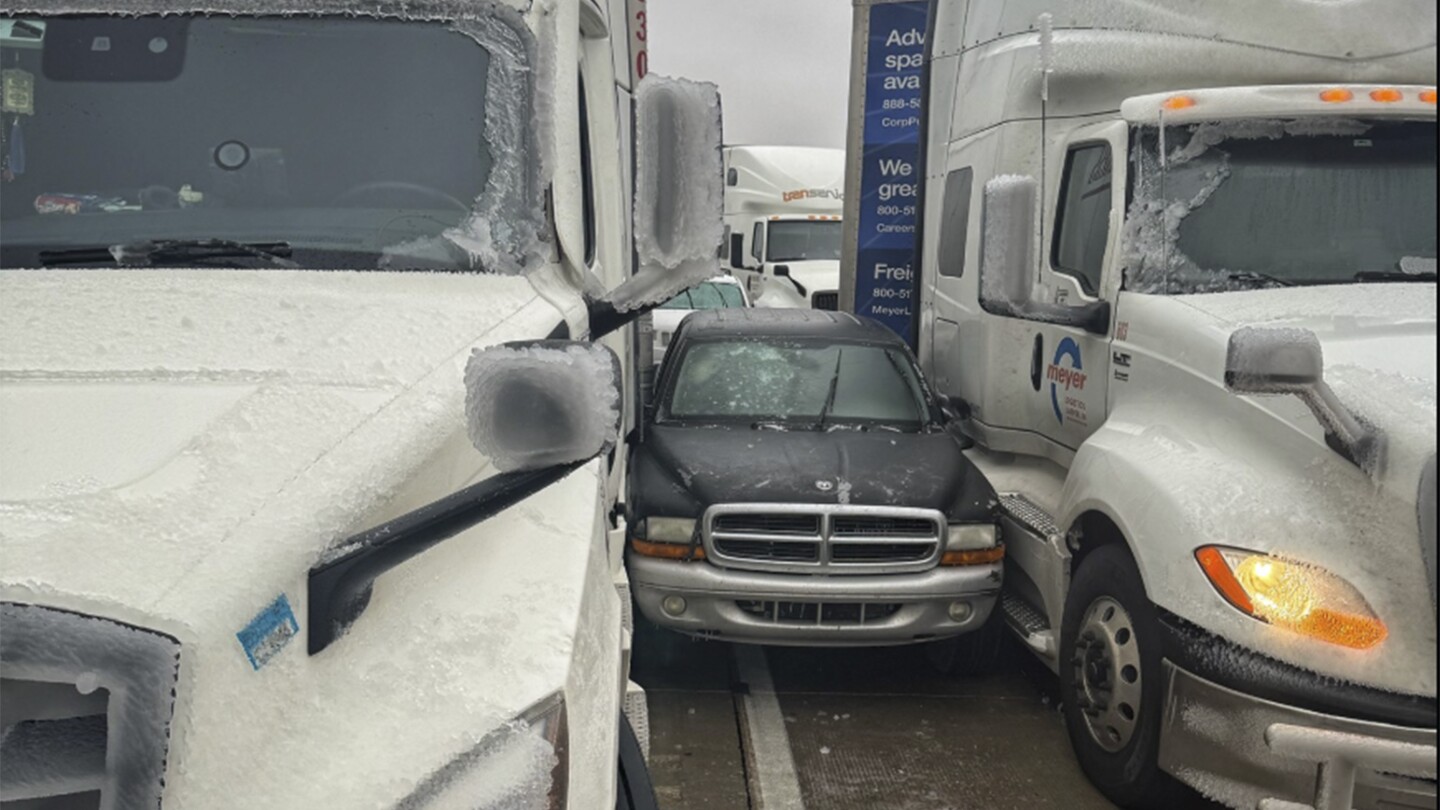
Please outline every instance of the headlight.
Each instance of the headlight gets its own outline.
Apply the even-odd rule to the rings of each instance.
[[[681,518],[653,517],[646,519],[642,525],[643,539],[656,543],[689,544],[694,536],[696,520]]]
[[[651,517],[638,522],[630,546],[636,554],[647,557],[676,560],[705,560],[705,550],[694,542],[697,520],[689,518]]]
[[[1004,546],[1000,545],[997,527],[993,524],[953,524],[948,527],[945,551],[941,562],[942,566],[988,565],[1002,561],[1005,553]]]
[[[1196,552],[1196,558],[1209,580],[1225,599],[1238,609],[1259,620],[1326,642],[1354,649],[1370,649],[1380,644],[1388,635],[1388,629],[1355,587],[1345,580],[1317,566],[1246,551],[1220,547],[1203,547]]]
[[[567,804],[568,782],[568,727],[564,700],[556,695],[488,736],[476,747],[453,761],[427,780],[401,807],[422,807],[429,810],[564,810]]]

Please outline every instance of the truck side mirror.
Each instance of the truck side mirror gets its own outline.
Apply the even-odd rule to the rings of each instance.
[[[582,465],[614,448],[618,438],[623,390],[621,365],[614,352],[599,344],[564,341],[528,341],[476,350],[466,371],[468,433],[477,448],[491,459],[500,474],[347,539],[310,570],[308,585],[308,653],[315,656],[337,640],[365,611],[375,579],[428,549],[496,515],[561,480]]]
[[[1035,226],[1037,213],[1038,183],[1034,177],[1010,175],[993,178],[984,188],[983,237],[980,289],[981,303],[998,314],[1019,314],[1030,303],[1033,293],[1035,266]]]
[[[773,272],[776,277],[786,278],[794,287],[799,295],[803,298],[808,298],[808,290],[804,285],[792,276],[791,269],[788,265],[778,265],[773,268]]]
[[[730,264],[732,268],[739,269],[745,269],[746,259],[744,253],[744,238],[743,234],[732,234],[731,238],[730,257]]]
[[[1058,325],[1080,328],[1094,334],[1108,334],[1111,324],[1112,308],[1110,302],[1102,300],[1073,306],[1034,300],[1039,184],[1035,177],[1008,175],[994,178],[986,184],[984,193],[982,261],[979,298],[982,308],[995,315],[1040,320]]]
[[[1383,435],[1374,427],[1361,421],[1342,403],[1324,379],[1323,351],[1318,336],[1310,330],[1295,328],[1246,327],[1236,330],[1229,339],[1224,383],[1233,393],[1253,395],[1293,395],[1301,399],[1324,428],[1327,442],[1334,450],[1372,475],[1380,469],[1384,446]]]
[[[720,273],[719,251],[724,237],[723,206],[722,108],[718,88],[713,84],[649,75],[638,86],[636,101],[636,173],[634,211],[635,249],[641,265],[631,279],[591,305],[591,337],[599,337],[625,325],[631,318]]]

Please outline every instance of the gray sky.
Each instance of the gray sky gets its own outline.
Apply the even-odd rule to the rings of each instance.
[[[651,69],[660,74],[717,82],[725,104],[725,142],[845,147],[852,8],[850,0],[648,0]]]

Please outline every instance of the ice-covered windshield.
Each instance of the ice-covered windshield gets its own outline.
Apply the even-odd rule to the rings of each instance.
[[[775,221],[768,224],[767,261],[774,263],[804,261],[839,261],[841,257],[841,246],[842,222],[831,220]]]
[[[906,354],[881,346],[786,340],[734,340],[699,341],[688,346],[663,406],[666,421],[778,422],[806,424],[878,423],[903,428],[918,428],[925,420],[926,410],[917,372]]]
[[[1132,198],[1125,235],[1127,288],[1144,292],[1179,293],[1275,286],[1402,280],[1434,281],[1437,250],[1436,127],[1434,123],[1338,121],[1249,121],[1137,130],[1132,157]]]
[[[704,282],[666,302],[659,308],[677,310],[707,310],[745,307],[745,302],[740,287],[735,284],[711,282]]]
[[[0,187],[4,267],[77,265],[111,245],[217,240],[284,249],[302,267],[371,269],[381,266],[515,271],[473,246],[466,250],[441,234],[476,231],[477,199],[496,181],[523,179],[524,172],[504,163],[526,153],[497,129],[492,104],[521,102],[513,87],[491,87],[524,70],[511,43],[487,44],[483,25],[467,31],[445,23],[338,17],[93,16],[16,19],[0,46],[6,93],[3,132],[4,177]],[[529,217],[528,206],[516,205],[508,216]],[[180,250],[175,264],[198,256]]]

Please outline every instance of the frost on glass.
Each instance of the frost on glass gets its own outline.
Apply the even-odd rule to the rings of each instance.
[[[542,344],[503,345],[474,351],[466,369],[466,414],[471,442],[502,472],[540,469],[595,457],[615,441],[620,421],[620,398],[618,360],[610,350],[597,344],[565,344],[561,347]]]
[[[25,700],[7,701],[4,740],[6,757],[0,764],[7,795],[54,796],[100,788],[103,808],[157,807],[161,798],[179,655],[179,644],[165,636],[93,617],[28,605],[0,603],[0,660],[5,680],[75,685],[74,705],[86,714],[68,718],[62,707],[31,705]],[[93,769],[73,767],[97,742],[88,723],[104,723],[98,741],[101,747],[99,780]],[[98,701],[84,702],[82,696],[108,694],[99,715],[92,715]],[[30,744],[18,734],[31,734]]]
[[[513,276],[530,271],[544,261],[549,233],[543,200],[549,161],[545,153],[553,106],[548,89],[553,72],[553,54],[537,41],[520,14],[532,3],[491,0],[418,0],[410,2],[323,0],[220,0],[197,7],[179,7],[163,0],[121,0],[105,3],[64,0],[27,0],[5,12],[14,15],[98,14],[145,15],[185,13],[223,15],[335,15],[445,23],[479,43],[489,54],[484,140],[487,151],[495,157],[485,190],[474,202],[467,220],[439,235],[387,247],[379,262],[380,268],[460,267]],[[542,3],[544,21],[554,18],[546,3]]]
[[[723,236],[723,167],[721,147],[721,110],[718,89],[712,84],[660,77],[653,74],[641,82],[637,93],[635,240],[641,268],[637,275],[610,296],[619,313],[663,302],[683,290],[721,274],[718,256]]]
[[[1255,288],[1258,281],[1268,280],[1249,268],[1205,266],[1184,252],[1181,227],[1213,198],[1232,178],[1231,154],[1225,148],[1227,142],[1294,139],[1328,136],[1364,136],[1372,125],[1351,119],[1325,119],[1299,120],[1252,119],[1204,123],[1191,126],[1141,130],[1132,156],[1133,196],[1122,235],[1122,256],[1127,268],[1126,287],[1132,291],[1148,293],[1217,292]],[[1338,188],[1329,188],[1337,206],[1347,205]],[[1366,205],[1382,205],[1385,200],[1366,200]],[[1294,182],[1288,178],[1277,178],[1276,183]],[[1424,260],[1417,258],[1410,261],[1412,267]],[[1323,180],[1318,170],[1313,176],[1318,182]],[[1304,149],[1303,139],[1295,149]]]
[[[1003,175],[986,182],[984,193],[985,206],[984,213],[980,291],[982,302],[1015,310],[1023,308],[1032,298],[1033,284],[1029,269],[1035,266],[1035,245],[1034,220],[1038,194],[1038,182],[1033,176]]]

